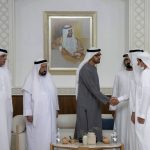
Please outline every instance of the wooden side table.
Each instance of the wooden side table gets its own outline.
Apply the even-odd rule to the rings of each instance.
[[[80,150],[95,150],[100,149],[98,150],[108,149],[119,148],[120,150],[124,150],[124,145],[120,143],[112,144],[108,144],[98,143],[95,145],[83,145],[82,143],[68,144],[64,144],[59,143],[55,144],[51,144],[50,146],[50,150],[54,150],[54,147],[57,148],[73,149]]]

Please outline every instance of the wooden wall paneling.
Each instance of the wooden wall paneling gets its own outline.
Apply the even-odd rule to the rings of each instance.
[[[12,96],[13,108],[13,116],[19,115],[23,114],[23,96],[19,95],[20,96],[16,95],[18,96]]]
[[[63,96],[65,95],[60,95],[59,98],[59,105],[60,111],[59,109],[59,114],[75,114],[76,112],[76,99],[74,95],[70,96],[72,95],[67,95]]]
[[[59,101],[59,105],[60,111],[59,109],[59,114],[76,114],[76,99],[74,95],[60,95],[58,97]],[[14,116],[17,115],[23,114],[23,96],[21,95],[17,96],[19,95],[14,96],[12,97],[13,101],[13,107],[14,111],[13,114]],[[108,114],[113,113],[109,111],[109,104],[106,105],[102,104],[101,106],[101,110],[103,114]]]

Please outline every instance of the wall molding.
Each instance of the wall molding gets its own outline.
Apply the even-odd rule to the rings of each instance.
[[[58,95],[75,95],[75,88],[57,88],[58,92]],[[101,92],[105,94],[106,95],[111,95],[112,93],[112,88],[101,88]],[[22,93],[21,88],[13,88],[12,91],[12,95],[22,95]]]
[[[149,16],[150,12],[149,5],[149,0],[129,0],[129,48],[132,49],[138,48],[146,50],[148,50],[150,49],[149,38],[149,33],[150,35],[149,29],[150,23]]]
[[[15,43],[15,14],[14,10],[15,8],[14,6],[15,0],[8,0],[8,6],[9,10],[8,8],[9,20],[9,46],[8,44],[9,48],[9,53],[8,58],[9,62],[8,66],[11,72],[12,76],[12,77],[16,77],[16,73],[15,75],[16,69],[16,58]],[[16,78],[13,78],[12,83],[12,85],[15,85],[15,82]]]

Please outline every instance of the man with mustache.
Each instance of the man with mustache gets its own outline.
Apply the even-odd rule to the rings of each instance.
[[[27,78],[24,84],[23,89],[23,113],[26,118],[27,139],[28,146],[28,150],[49,150],[50,145],[52,142],[52,144],[56,143],[56,122],[57,110],[59,110],[57,92],[56,88],[52,80],[51,76],[47,70],[47,60],[43,59],[34,62],[34,67],[32,71]]]
[[[89,49],[88,48],[84,59],[83,61],[82,61],[77,70],[76,77],[76,89],[77,109],[77,115],[75,131],[75,138],[80,140],[84,134],[88,132],[89,131],[95,132],[97,140],[98,142],[102,141],[102,124],[101,111],[100,107],[102,104],[107,104],[110,100],[110,98],[109,98],[103,94],[100,90],[99,79],[97,71],[96,65],[100,63],[101,57],[101,49],[93,47]]]
[[[123,143],[125,148],[125,150],[129,150],[129,144],[128,129],[128,125],[130,121],[129,108],[129,98],[130,82],[133,71],[132,67],[130,63],[131,63],[130,59],[128,56],[128,54],[124,54],[123,57],[123,62],[121,67],[121,71],[118,72],[115,77],[113,88],[113,92],[112,96],[117,98],[119,104],[115,106],[110,105],[110,110],[114,110],[115,112],[115,120],[114,129],[116,129],[118,137],[119,142]]]

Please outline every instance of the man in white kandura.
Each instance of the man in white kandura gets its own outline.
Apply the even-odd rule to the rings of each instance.
[[[120,71],[116,74],[113,87],[113,92],[112,96],[117,98],[119,100],[119,104],[115,106],[110,105],[110,110],[114,110],[115,112],[115,122],[114,129],[116,129],[118,137],[119,142],[123,143],[124,145],[125,150],[129,150],[129,144],[128,129],[128,125],[130,120],[129,116],[129,97],[130,83],[131,77],[133,72],[131,71],[133,70],[131,64],[130,65],[130,60],[128,56],[128,54],[124,54],[123,57],[124,58],[122,66]]]
[[[12,105],[11,87],[11,79],[10,74],[6,65],[7,54],[7,50],[3,49],[0,49],[0,150],[10,150],[11,136],[12,117],[13,110]]]
[[[141,92],[140,91],[139,83],[140,75],[141,72],[140,71],[137,67],[137,56],[144,50],[136,49],[134,50],[130,50],[129,53],[129,58],[130,58],[133,69],[133,70],[130,76],[130,83],[128,91],[129,91],[128,95],[129,99],[129,112],[130,116],[129,116],[128,133],[128,150],[142,150],[140,149],[139,148],[139,144],[137,140],[137,135],[139,131],[138,132],[137,124],[135,119],[137,103],[138,100]],[[117,99],[118,103],[120,102]],[[131,117],[131,122],[130,120]]]
[[[137,63],[137,59],[139,54],[143,53],[143,50],[137,49],[133,50],[130,50],[129,52],[129,56],[132,64],[133,70],[133,75],[131,79],[130,92],[130,98],[129,105],[130,107],[131,121],[129,128],[129,136],[130,150],[141,150],[139,141],[138,140],[139,130],[139,126],[137,122],[137,111],[140,106],[138,103],[139,100],[141,96],[141,92],[140,81],[139,83],[141,76],[141,70],[138,68]]]
[[[142,70],[141,72],[140,85],[141,89],[141,93],[140,97],[137,102],[136,104],[138,105],[136,113],[137,127],[138,131],[139,131],[137,135],[138,143],[139,141],[140,150],[150,150],[149,142],[150,130],[150,54],[146,52],[142,52],[144,53],[139,54],[137,59],[138,65],[140,70]]]
[[[52,143],[56,143],[56,122],[57,110],[59,110],[58,101],[57,91],[52,79],[51,75],[48,73],[47,68],[47,60],[43,59],[34,62],[34,67],[32,71],[27,78],[23,87],[23,113],[26,118],[27,139],[28,146],[28,150],[49,150],[50,148],[50,144]]]

